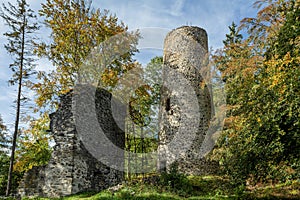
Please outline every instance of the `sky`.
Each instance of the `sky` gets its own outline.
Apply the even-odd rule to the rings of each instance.
[[[228,33],[228,26],[234,21],[237,25],[244,17],[254,17],[257,11],[253,6],[254,0],[93,0],[92,7],[96,9],[99,8],[102,10],[106,9],[117,16],[119,20],[123,22],[128,26],[129,30],[142,30],[142,34],[144,42],[141,48],[141,54],[136,56],[138,62],[147,63],[154,55],[160,55],[163,44],[163,40],[166,33],[178,27],[186,25],[198,26],[205,29],[208,34],[208,43],[214,50],[222,47],[222,42],[225,38],[225,34]],[[14,102],[17,94],[15,86],[9,86],[8,81],[12,74],[8,67],[12,60],[11,56],[4,50],[4,45],[7,41],[3,34],[8,30],[3,20],[0,18],[0,113],[5,123],[10,129],[13,127],[15,115]],[[51,68],[51,63],[44,59],[37,60],[37,70],[43,70]],[[46,0],[27,0],[33,10],[38,11]],[[44,28],[36,35],[42,40],[49,41],[49,32]],[[7,3],[7,0],[2,0],[0,3]],[[34,97],[34,93],[30,93],[29,96]],[[9,0],[14,4],[16,0]]]

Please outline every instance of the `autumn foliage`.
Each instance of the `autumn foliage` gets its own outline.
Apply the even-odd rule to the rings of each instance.
[[[216,53],[214,58],[218,68],[222,73],[222,77],[225,82],[225,87],[227,94],[227,101],[228,113],[226,125],[214,154],[219,161],[225,173],[230,176],[239,183],[254,183],[271,180],[277,182],[299,178],[300,166],[299,156],[300,144],[299,136],[300,130],[300,65],[299,47],[300,43],[300,6],[299,1],[281,1],[260,1],[255,4],[260,9],[256,18],[247,18],[241,21],[240,29],[248,30],[247,38],[230,42],[230,35],[237,37],[239,30],[231,28],[232,34],[228,35],[223,49]]]

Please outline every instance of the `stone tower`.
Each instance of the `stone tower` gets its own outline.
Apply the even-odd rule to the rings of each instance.
[[[211,170],[207,162],[202,156],[201,146],[206,134],[212,114],[210,92],[200,72],[203,68],[203,64],[208,52],[207,34],[205,30],[194,26],[184,26],[174,30],[167,34],[164,42],[163,69],[163,85],[161,93],[160,114],[159,154],[158,168],[161,170],[169,169],[172,163],[177,163],[179,171],[189,174],[204,174]]]

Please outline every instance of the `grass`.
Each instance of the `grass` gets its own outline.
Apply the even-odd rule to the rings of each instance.
[[[192,176],[187,178],[193,189],[187,193],[184,192],[186,191],[174,190],[168,187],[153,183],[142,183],[138,181],[134,183],[123,185],[119,190],[115,191],[105,190],[99,193],[84,193],[62,198],[52,198],[52,200],[118,200],[122,199],[135,200],[164,200],[193,199],[233,199],[284,199],[300,199],[300,182],[296,181],[273,185],[260,185],[259,187],[247,188],[234,188],[231,184],[229,180],[219,176]],[[49,200],[48,198],[34,198],[32,199]]]
[[[253,194],[256,194],[256,198],[257,197],[261,199],[267,199],[270,197],[274,198],[275,199],[300,199],[300,181],[294,180],[296,181],[289,181],[289,182],[272,185],[263,185],[255,188],[251,190],[252,195]]]

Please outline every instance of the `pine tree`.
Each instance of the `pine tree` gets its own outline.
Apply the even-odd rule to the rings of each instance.
[[[223,50],[219,51],[218,52],[219,56],[220,57],[216,59],[217,56],[215,56],[216,62],[218,70],[219,70],[223,73],[222,76],[223,81],[226,82],[229,77],[232,76],[231,72],[233,71],[231,70],[234,65],[235,64],[231,65],[233,60],[233,64],[237,58],[238,60],[240,56],[241,55],[237,52],[241,52],[245,50],[247,51],[247,46],[246,44],[246,49],[242,41],[243,37],[239,32],[239,30],[237,30],[237,26],[233,21],[231,25],[232,26],[228,26],[229,30],[229,34],[226,34],[226,38],[223,42],[224,46]],[[229,72],[230,76],[227,76],[227,70],[231,71]],[[218,59],[221,58],[221,60]]]
[[[19,129],[19,125],[21,110],[21,102],[26,99],[23,94],[23,86],[27,84],[28,79],[34,72],[33,67],[34,69],[32,54],[32,49],[33,39],[32,35],[38,28],[36,21],[36,17],[25,0],[17,0],[17,4],[15,6],[9,2],[7,7],[4,3],[1,10],[0,15],[4,20],[10,30],[4,34],[7,38],[8,42],[5,46],[5,48],[9,54],[11,54],[14,58],[13,63],[9,66],[14,73],[12,79],[8,82],[13,85],[18,83],[18,92],[16,102],[16,113],[14,133],[13,135],[12,144],[10,163],[6,195],[9,195],[10,191],[11,191],[12,177],[16,144]]]
[[[229,25],[228,27],[230,31],[230,33],[228,34],[226,34],[226,38],[223,42],[223,43],[225,46],[229,46],[235,44],[241,43],[242,39],[243,38],[241,34],[240,35],[237,29],[237,26],[233,21],[230,27]]]

